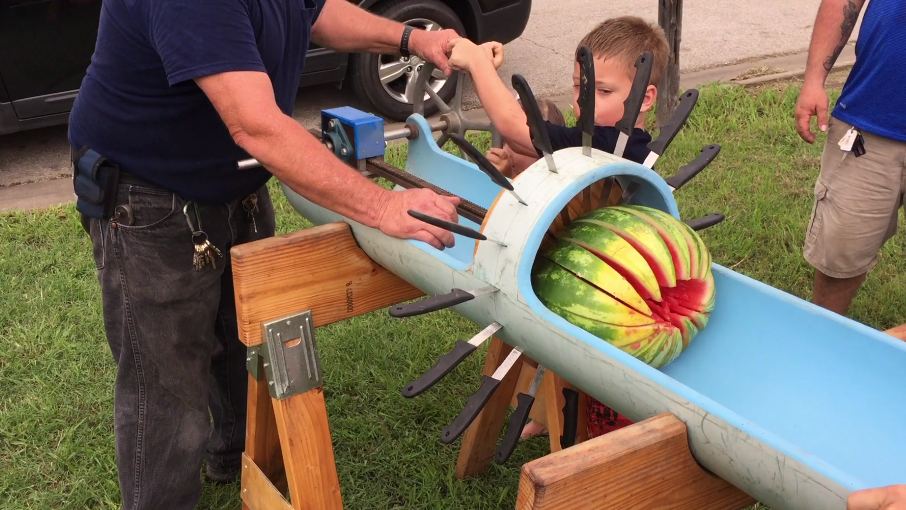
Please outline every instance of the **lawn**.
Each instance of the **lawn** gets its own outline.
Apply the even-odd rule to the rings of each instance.
[[[0,509],[116,509],[119,503],[112,432],[112,395],[114,367],[103,333],[99,287],[95,276],[89,240],[81,229],[71,205],[37,212],[0,214],[0,352]],[[341,487],[346,508],[465,509],[513,509],[521,464],[547,453],[546,438],[521,444],[505,466],[492,465],[488,473],[470,480],[456,480],[452,475],[459,444],[443,445],[439,440],[440,430],[453,419],[478,385],[483,355],[473,356],[433,390],[411,400],[399,394],[404,383],[416,377],[459,339],[470,337],[477,328],[461,317],[447,311],[396,322],[383,310],[317,330]],[[701,233],[715,262],[808,300],[812,271],[800,255],[824,138],[809,146],[796,135],[792,116],[797,88],[766,88],[758,91],[706,86],[690,122],[656,167],[664,177],[694,158],[704,144],[721,143],[721,156],[704,172],[676,194],[684,219],[715,212],[725,213],[726,221]],[[897,236],[884,247],[882,258],[852,307],[851,317],[881,330],[903,323],[906,262],[900,255],[903,236]],[[206,487],[200,509],[238,509],[238,483],[228,487]],[[272,181],[277,207],[279,234],[309,226],[287,203]],[[391,146],[388,160],[402,165],[405,146]]]

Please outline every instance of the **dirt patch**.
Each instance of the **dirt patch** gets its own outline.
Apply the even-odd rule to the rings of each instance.
[[[787,70],[780,68],[774,68],[767,66],[762,66],[758,67],[750,68],[734,78],[730,81],[738,81],[785,72]]]
[[[754,93],[758,93],[769,89],[778,91],[782,91],[792,85],[801,86],[803,82],[803,76],[798,76],[786,78],[764,83],[749,85],[745,88]],[[826,82],[826,87],[828,90],[832,89],[841,90],[850,72],[850,68],[833,70],[828,76]],[[745,78],[750,78],[753,76],[748,76]]]

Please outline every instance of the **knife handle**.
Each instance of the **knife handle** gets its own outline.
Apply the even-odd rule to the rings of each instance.
[[[581,46],[577,51],[576,59],[579,65],[580,73],[580,84],[578,101],[579,111],[579,118],[577,124],[583,132],[593,136],[594,129],[595,107],[595,89],[596,79],[595,75],[593,55],[588,46]]]
[[[658,155],[662,155],[666,149],[687,121],[698,100],[699,92],[697,89],[689,89],[683,93],[674,113],[663,126],[659,133],[658,138],[649,143],[647,147]]]
[[[562,392],[565,399],[565,404],[562,411],[564,417],[563,434],[560,438],[561,448],[565,449],[574,445],[577,437],[578,415],[578,393],[574,390],[567,388],[563,388]]]
[[[463,137],[457,133],[450,133],[449,138],[462,150],[467,153],[472,160],[476,162],[477,166],[495,183],[508,190],[514,190],[512,183],[473,145]]]
[[[482,378],[480,389],[469,397],[464,408],[452,423],[443,429],[443,433],[441,439],[442,443],[448,444],[456,440],[468,427],[487,403],[499,385],[501,381],[485,375]]]
[[[702,230],[715,225],[721,222],[726,218],[722,213],[710,213],[705,216],[686,221],[685,223],[691,228],[696,231]]]
[[[408,214],[413,217],[427,223],[449,231],[455,233],[474,239],[483,240],[488,240],[485,236],[479,232],[466,226],[436,218],[413,210],[409,210]]]
[[[425,299],[416,302],[396,305],[390,308],[390,315],[398,318],[415,316],[440,310],[466,302],[474,298],[473,294],[460,289],[453,289],[450,293],[434,295]]]
[[[653,61],[653,55],[649,52],[645,52],[640,55],[635,64],[636,72],[629,94],[624,102],[624,114],[620,121],[616,123],[615,127],[626,135],[630,135],[637,121],[650,78]]]
[[[524,393],[517,394],[517,407],[511,416],[505,436],[495,452],[495,459],[498,464],[502,464],[506,462],[514,450],[529,416],[535,397]]]
[[[448,374],[467,357],[476,350],[476,346],[458,339],[451,351],[440,356],[437,363],[416,380],[407,384],[402,392],[404,397],[408,398],[415,397],[431,387]]]
[[[717,144],[714,144],[703,147],[699,155],[691,162],[681,167],[677,173],[669,178],[665,179],[665,182],[676,190],[689,181],[705,168],[714,160],[721,150],[721,146]]]
[[[550,154],[553,152],[551,143],[537,102],[527,82],[521,74],[513,74],[512,79],[512,86],[518,94],[524,111],[526,116],[531,138],[535,148],[546,154]]]

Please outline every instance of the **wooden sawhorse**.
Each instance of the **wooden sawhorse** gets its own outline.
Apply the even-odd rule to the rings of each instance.
[[[334,223],[237,246],[231,250],[240,338],[248,348],[249,385],[246,442],[241,479],[241,496],[245,510],[341,510],[343,506],[321,380],[321,374],[314,332],[319,327],[423,296],[425,294],[376,264],[356,244],[346,223]],[[701,468],[689,452],[685,425],[669,412],[590,440],[580,434],[574,447],[559,449],[562,404],[558,389],[565,384],[554,374],[548,374],[535,416],[545,415],[550,434],[552,453],[523,465],[515,507],[519,510],[563,509],[580,510],[641,510],[664,506],[676,510],[738,510],[755,503],[751,497]],[[455,471],[458,478],[476,475],[489,467],[521,371],[513,369],[464,435]],[[496,338],[489,345],[483,372],[490,375],[512,348]]]

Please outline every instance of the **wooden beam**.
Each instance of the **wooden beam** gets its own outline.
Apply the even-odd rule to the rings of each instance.
[[[504,426],[511,397],[518,383],[521,361],[517,360],[517,364],[509,371],[485,406],[463,435],[460,451],[455,469],[455,477],[466,478],[487,470],[492,460]],[[492,337],[485,360],[482,375],[491,376],[513,348],[495,337]]]
[[[658,24],[664,30],[669,46],[669,56],[665,72],[658,87],[657,112],[657,125],[660,129],[674,113],[678,102],[680,75],[679,69],[682,15],[682,0],[658,0]]]
[[[722,479],[707,472],[696,463],[689,450],[685,424],[670,413],[666,413],[592,439],[525,464],[522,470],[516,510],[648,510],[654,508],[669,508],[673,510],[739,510],[755,503],[754,499]]]
[[[282,400],[272,399],[278,430],[282,439],[284,462],[286,470],[292,507],[296,510],[342,510],[343,507],[325,401],[322,388],[317,388]]]
[[[268,389],[268,381],[264,376],[258,381],[249,373],[248,397],[245,451],[243,457],[242,485],[245,486],[247,473],[245,466],[247,460],[253,463],[255,467],[276,489],[281,494],[285,494],[287,489],[287,480],[283,462],[279,436],[270,395]],[[243,510],[256,510],[250,505],[244,503]],[[265,374],[262,367],[261,374]]]
[[[373,261],[357,245],[347,223],[337,222],[236,246],[231,251],[239,333],[240,338],[248,347],[262,344],[260,323],[311,309],[315,328],[423,296],[423,292],[388,271]]]
[[[292,506],[287,502],[283,495],[270,481],[268,477],[249,456],[243,453],[242,462],[241,495],[243,507],[252,510],[293,510]]]

